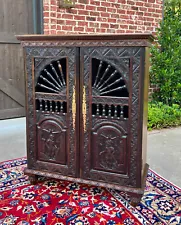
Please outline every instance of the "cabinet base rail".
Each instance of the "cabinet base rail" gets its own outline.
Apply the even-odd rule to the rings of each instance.
[[[142,196],[143,196],[146,183],[146,179],[149,167],[148,163],[147,165],[146,163],[145,165],[142,178],[142,187],[138,188],[134,187],[123,186],[114,184],[110,184],[105,182],[101,182],[89,180],[78,178],[71,177],[67,176],[64,176],[60,174],[52,172],[40,171],[32,169],[25,168],[24,173],[29,176],[29,181],[30,179],[31,184],[36,184],[38,181],[38,176],[45,177],[56,179],[64,180],[72,182],[80,183],[85,184],[112,189],[125,192],[130,196],[131,204],[131,205],[135,206],[138,205],[141,200]]]

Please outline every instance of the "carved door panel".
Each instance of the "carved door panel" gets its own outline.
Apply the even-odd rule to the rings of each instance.
[[[80,106],[81,111],[80,116],[80,121],[83,123],[80,129],[81,143],[81,178],[123,185],[131,185],[130,172],[130,162],[131,124],[130,120],[132,95],[132,84],[133,58],[135,54],[139,54],[139,49],[136,48],[132,50],[128,48],[101,47],[94,49],[96,48],[81,48],[80,54],[81,56],[81,79],[80,84],[82,87]]]
[[[37,49],[32,48],[27,49],[28,65],[27,71],[28,75],[27,85],[29,86],[28,100],[29,114],[28,118],[29,130],[29,139],[28,164],[32,168],[44,171],[55,172],[64,175],[72,176],[76,177],[79,171],[79,164],[77,164],[77,150],[78,140],[75,136],[79,129],[79,127],[74,125],[79,123],[76,120],[76,107],[75,109],[77,83],[76,80],[76,56],[77,48],[41,48]],[[31,72],[31,64],[28,60],[32,61],[34,70]],[[34,141],[32,130],[34,130],[36,139]],[[32,72],[32,75],[28,74]],[[33,103],[31,100],[33,97]]]

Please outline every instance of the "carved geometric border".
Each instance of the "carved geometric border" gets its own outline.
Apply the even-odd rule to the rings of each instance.
[[[23,47],[27,46],[31,46],[49,47],[53,47],[60,46],[64,47],[66,46],[71,47],[69,46],[78,47],[89,47],[100,46],[109,47],[107,46],[116,47],[116,46],[123,47],[134,47],[138,46],[141,47],[152,46],[150,45],[152,44],[145,40],[136,39],[134,40],[111,41],[53,41],[49,42],[45,41],[37,42],[39,41],[22,41],[21,44]]]

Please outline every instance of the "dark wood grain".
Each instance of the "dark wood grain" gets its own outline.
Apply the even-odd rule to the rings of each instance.
[[[68,40],[74,40],[78,41],[81,40],[85,41],[92,40],[100,41],[111,40],[115,41],[120,40],[142,40],[144,39],[151,42],[155,39],[154,38],[151,34],[147,33],[143,34],[135,34],[130,33],[126,34],[96,34],[98,35],[92,34],[82,34],[66,35],[68,34],[62,35],[64,34],[58,35],[18,35],[16,36],[18,40],[29,42],[28,41],[49,41]]]
[[[144,192],[148,167],[146,163],[146,137],[145,133],[146,127],[148,96],[148,58],[149,54],[146,46],[154,37],[146,35],[78,35],[68,36],[63,36],[22,36],[17,38],[22,41],[25,50],[26,72],[26,99],[28,167],[24,172],[30,175],[44,176],[110,188],[125,191],[131,195],[132,206],[138,204]],[[63,79],[61,69],[66,75],[66,85],[62,86]],[[58,67],[58,61],[63,62],[62,67]],[[40,88],[36,88],[38,84],[44,84]]]

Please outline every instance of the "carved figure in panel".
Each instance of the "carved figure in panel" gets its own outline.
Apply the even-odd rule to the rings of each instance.
[[[96,149],[93,154],[94,154],[94,168],[100,170],[116,172],[120,173],[120,172],[124,170],[125,158],[125,144],[126,136],[123,136],[120,132],[120,131],[113,127],[113,128],[105,126],[104,126],[98,130],[97,133],[93,132],[94,140],[94,146]]]
[[[38,137],[39,155],[39,159],[41,160],[50,161],[54,161],[58,162],[62,164],[66,164],[66,130],[62,129],[61,126],[54,121],[52,120],[46,120],[40,124],[37,128],[38,128]]]

